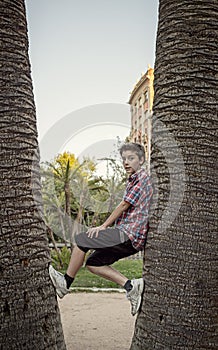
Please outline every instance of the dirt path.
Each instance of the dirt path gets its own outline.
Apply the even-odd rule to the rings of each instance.
[[[130,306],[129,302],[126,298],[124,293],[72,293],[65,296],[63,299],[59,300],[61,315],[67,350],[129,350],[134,329],[135,317],[131,316],[130,311]]]

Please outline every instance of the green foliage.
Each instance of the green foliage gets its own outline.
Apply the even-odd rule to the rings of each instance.
[[[63,269],[61,270],[66,270],[69,263],[70,258],[71,254],[71,250],[65,246],[61,248],[59,252],[60,253],[60,257],[62,262],[62,267],[58,256],[58,255],[55,249],[52,249],[51,251],[52,265],[58,270]]]

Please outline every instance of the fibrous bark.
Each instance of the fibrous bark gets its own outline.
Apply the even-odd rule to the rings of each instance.
[[[45,349],[65,349],[60,317],[54,290],[48,274],[48,265],[50,260],[45,226],[42,215],[38,149],[36,125],[36,115],[31,81],[25,8],[23,0],[0,0],[0,37],[1,41],[0,60],[0,80],[1,84],[0,105],[0,170],[1,174],[0,191],[0,217],[1,221],[0,234],[0,349],[4,350]]]
[[[218,141],[217,130],[218,126],[217,109],[218,63],[217,40],[218,16],[218,2],[214,0],[205,1],[201,0],[160,0],[155,69],[155,83],[154,116],[152,128],[152,147],[151,162],[152,176],[155,188],[154,202],[155,206],[151,212],[149,237],[144,260],[144,271],[145,287],[141,312],[138,314],[131,350],[164,350],[173,349],[216,350],[218,345],[218,277],[217,192],[217,167]]]

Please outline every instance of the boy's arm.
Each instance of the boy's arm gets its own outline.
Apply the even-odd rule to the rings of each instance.
[[[114,210],[106,220],[103,224],[97,227],[94,227],[87,230],[88,237],[92,238],[95,235],[97,238],[99,231],[104,230],[108,227],[112,225],[117,218],[125,211],[128,209],[131,204],[123,200],[120,203]]]
[[[106,228],[114,223],[116,219],[118,219],[121,214],[129,208],[131,204],[123,200],[120,203],[114,210],[106,220],[103,224],[104,228]]]

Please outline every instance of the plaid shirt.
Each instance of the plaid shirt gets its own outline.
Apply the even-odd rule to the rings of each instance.
[[[115,227],[119,229],[126,234],[132,242],[133,247],[138,250],[143,250],[144,248],[147,233],[148,225],[148,214],[150,202],[152,195],[153,191],[149,176],[147,174],[143,168],[133,174],[129,177],[124,195],[123,200],[131,204],[129,208],[125,211],[122,214],[115,222]]]

